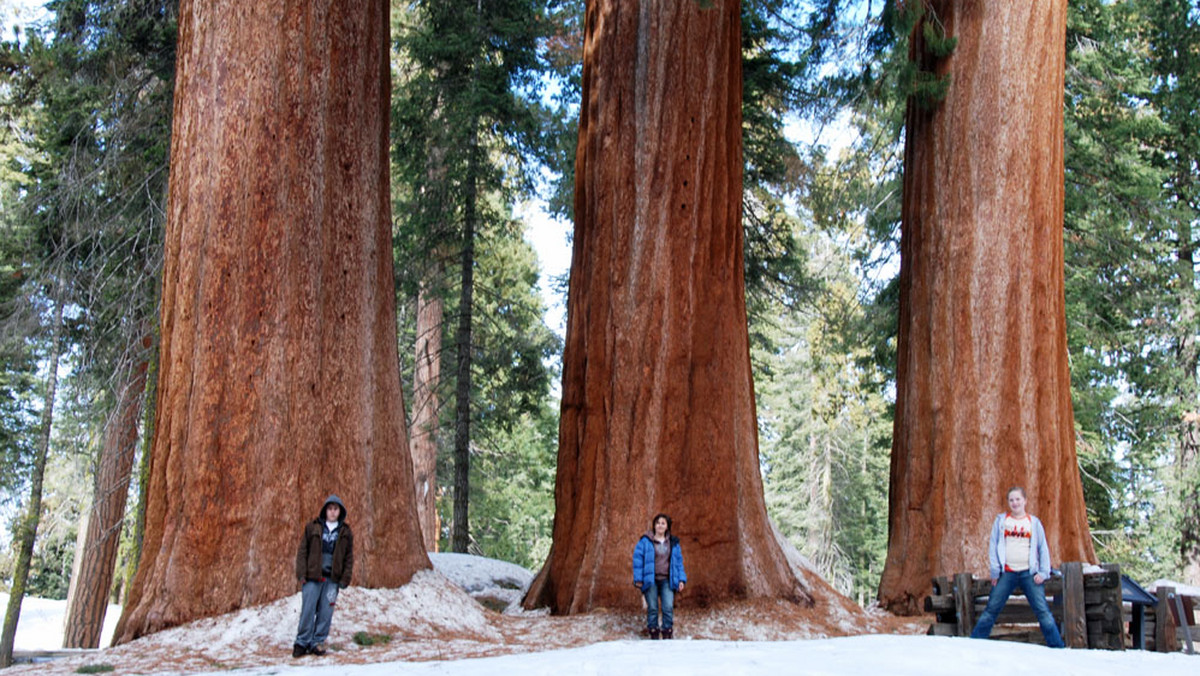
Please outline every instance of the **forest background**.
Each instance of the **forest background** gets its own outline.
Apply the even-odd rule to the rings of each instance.
[[[526,215],[543,207],[570,231],[583,2],[554,0],[392,2],[392,194],[401,370],[414,455],[423,443],[436,457],[429,483],[437,545],[538,567],[549,551],[557,445],[560,330],[540,289],[565,298],[565,278],[543,279]],[[40,506],[27,594],[65,599],[89,506],[115,494],[122,504],[113,600],[122,599],[139,555],[143,476],[153,416],[156,340],[178,6],[170,0],[52,0],[40,21],[7,29],[0,47],[0,514],[14,543],[36,494]],[[887,495],[894,392],[903,122],[907,100],[934,106],[950,83],[918,72],[908,61],[908,39],[917,17],[885,0],[746,0],[742,1],[745,271],[763,479],[771,518],[835,587],[865,605],[875,597],[886,549]],[[1200,7],[1194,0],[1079,0],[1069,3],[1065,108],[1067,321],[1079,460],[1096,554],[1142,579],[1193,577],[1197,488],[1198,362],[1194,229],[1200,224]],[[129,484],[100,480],[106,447],[128,459]],[[3,548],[0,581],[12,579],[16,547]]]

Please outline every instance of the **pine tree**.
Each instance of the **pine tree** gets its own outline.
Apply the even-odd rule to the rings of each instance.
[[[539,117],[535,106],[522,91],[534,88],[541,66],[536,45],[544,29],[544,5],[528,0],[505,0],[501,2],[420,2],[398,41],[406,65],[393,107],[398,181],[405,184],[397,208],[401,223],[402,250],[424,264],[414,285],[420,290],[418,316],[427,318],[418,329],[419,338],[426,339],[444,324],[432,304],[452,302],[454,331],[446,342],[453,346],[453,369],[454,391],[452,551],[466,552],[469,541],[470,458],[473,435],[474,359],[481,346],[478,337],[476,278],[478,240],[499,229],[505,218],[493,207],[493,198],[525,183],[520,167],[527,155],[538,147]],[[422,396],[416,403],[423,405],[444,390],[441,384],[421,381],[417,388]],[[425,435],[437,405],[420,410],[419,433]],[[428,472],[430,446],[422,440],[420,463]],[[430,533],[428,503],[423,531]],[[437,298],[456,287],[455,298]],[[453,279],[442,279],[445,270],[454,270]],[[420,356],[427,370],[430,355]]]

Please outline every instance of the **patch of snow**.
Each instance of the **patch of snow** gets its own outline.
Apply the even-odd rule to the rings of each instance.
[[[430,553],[429,557],[436,571],[440,573],[466,591],[472,593],[498,587],[519,591],[527,588],[533,577],[533,573],[523,567],[516,564],[499,560],[459,553]]]
[[[1185,584],[1165,579],[1159,579],[1154,582],[1145,589],[1150,593],[1155,594],[1158,587],[1173,587],[1178,594],[1186,596],[1200,597],[1200,587]]]
[[[1101,566],[1088,563],[1084,563],[1082,570],[1083,574],[1088,574],[1101,573],[1105,571]]]
[[[458,553],[430,553],[429,557],[435,569],[482,604],[494,610],[512,614],[524,613],[519,605],[534,576],[532,572],[516,564],[500,560]]]
[[[14,640],[14,650],[19,651],[46,650],[56,650],[62,647],[67,602],[63,600],[55,600],[27,597],[22,600],[22,607]],[[117,622],[121,613],[121,606],[110,604],[107,608],[99,645],[105,646],[109,645]],[[0,607],[6,608],[10,597],[7,593],[0,593]]]

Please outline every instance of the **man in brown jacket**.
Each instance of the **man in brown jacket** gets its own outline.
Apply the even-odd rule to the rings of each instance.
[[[302,586],[302,604],[298,633],[293,649],[293,658],[307,654],[324,655],[326,651],[323,644],[329,633],[333,611],[339,590],[349,585],[353,568],[353,535],[346,521],[347,511],[344,504],[337,495],[329,495],[318,517],[306,525],[296,558],[296,575]]]

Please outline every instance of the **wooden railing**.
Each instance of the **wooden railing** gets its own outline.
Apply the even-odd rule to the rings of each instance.
[[[1052,576],[1044,585],[1049,607],[1060,627],[1063,638],[1068,647],[1121,650],[1125,648],[1126,638],[1119,566],[1106,564],[1103,571],[1083,574],[1083,563],[1073,562],[1063,564],[1063,576]],[[985,605],[992,586],[989,579],[976,580],[970,573],[959,573],[952,578],[942,577],[933,579],[933,594],[925,599],[925,611],[936,613],[938,619],[930,628],[929,635],[969,636]],[[1018,588],[997,618],[992,634],[992,638],[1045,644],[1034,613]]]

